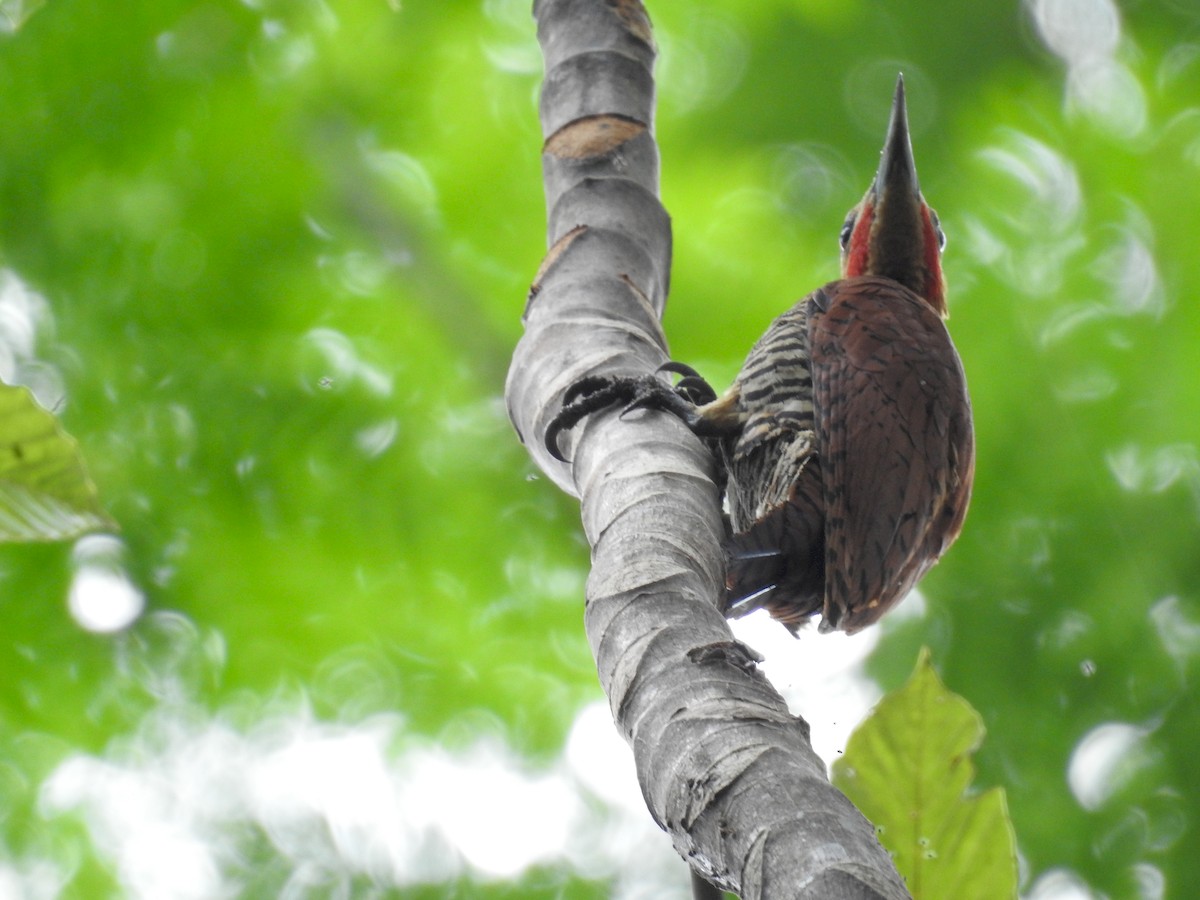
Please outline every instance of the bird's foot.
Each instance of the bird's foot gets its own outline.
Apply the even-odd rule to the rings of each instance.
[[[566,461],[558,446],[558,439],[562,432],[574,427],[585,416],[615,404],[624,404],[621,417],[637,409],[651,409],[669,412],[691,426],[696,417],[696,405],[712,401],[716,396],[711,387],[691,368],[679,363],[668,363],[657,370],[674,372],[684,376],[675,388],[654,375],[630,376],[588,376],[574,383],[564,394],[562,408],[549,424],[545,437],[545,447],[555,459]]]

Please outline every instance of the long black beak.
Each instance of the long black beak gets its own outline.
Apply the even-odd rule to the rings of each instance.
[[[919,195],[919,185],[910,140],[905,98],[904,83],[902,73],[897,81],[885,143],[882,151],[880,164],[875,177],[874,190],[877,200],[889,195],[897,196],[906,191],[913,196]]]

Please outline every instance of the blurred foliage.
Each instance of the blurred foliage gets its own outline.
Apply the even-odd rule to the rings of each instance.
[[[146,604],[142,619],[110,634],[84,630],[68,611],[67,596],[88,561],[70,547],[0,547],[0,860],[58,859],[68,896],[104,896],[125,878],[70,817],[49,815],[41,784],[70,754],[121,746],[172,693],[160,673],[174,671],[194,707],[250,720],[277,695],[302,695],[317,717],[334,722],[399,711],[409,732],[451,746],[494,732],[534,759],[553,758],[578,707],[598,692],[580,621],[587,557],[572,504],[536,476],[504,419],[501,383],[529,280],[545,247],[536,97],[541,65],[526,0],[138,1],[123,4],[4,3],[0,60],[0,378],[28,385],[80,441],[106,508],[121,525],[118,567]],[[667,328],[674,354],[719,381],[730,376],[771,316],[836,273],[836,231],[872,173],[896,69],[905,71],[921,184],[945,225],[953,332],[971,381],[979,443],[977,488],[964,536],[925,584],[926,615],[886,625],[870,671],[888,689],[904,681],[923,643],[949,686],[982,713],[989,736],[977,759],[981,785],[1004,785],[1018,837],[1025,887],[1056,868],[1106,896],[1200,896],[1196,678],[1200,641],[1200,308],[1191,298],[1200,287],[1200,6],[1182,1],[978,4],[651,0],[657,35],[663,196],[675,223],[675,265]],[[1139,734],[1110,767],[1085,766],[1085,750],[1119,724]],[[513,889],[521,896],[596,896],[595,883],[567,875]],[[274,896],[279,864],[262,865],[250,895]]]

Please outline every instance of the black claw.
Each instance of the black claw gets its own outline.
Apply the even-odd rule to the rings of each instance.
[[[658,368],[657,372],[669,372],[683,376],[674,388],[695,405],[702,405],[717,400],[717,394],[708,382],[693,368],[683,363],[675,361],[669,361]]]
[[[691,377],[702,378],[695,369],[688,365],[680,362],[671,360],[658,367],[656,373],[667,372]]]
[[[562,431],[570,428],[575,422],[566,422],[567,418],[560,412],[548,425],[544,441],[546,449],[553,458],[561,462],[569,462],[563,454],[558,444],[558,438]]]
[[[551,457],[561,462],[568,462],[558,445],[558,437],[565,426],[560,423],[561,414],[557,416],[548,425],[544,438],[544,445]]]
[[[675,386],[677,392],[683,394],[696,405],[703,405],[717,400],[717,395],[707,381],[697,376],[685,376]]]
[[[568,410],[564,408],[549,424],[546,431],[544,441],[546,449],[553,458],[561,462],[569,462],[563,454],[558,444],[558,437],[564,430],[568,430],[575,425],[582,414],[578,417],[568,414]]]

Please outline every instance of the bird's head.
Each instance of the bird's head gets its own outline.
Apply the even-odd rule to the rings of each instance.
[[[891,278],[923,297],[940,316],[946,317],[945,288],[940,258],[945,241],[936,213],[926,203],[920,190],[910,142],[902,75],[897,82],[886,139],[875,179],[862,200],[848,215],[840,236],[844,277],[872,275]]]

